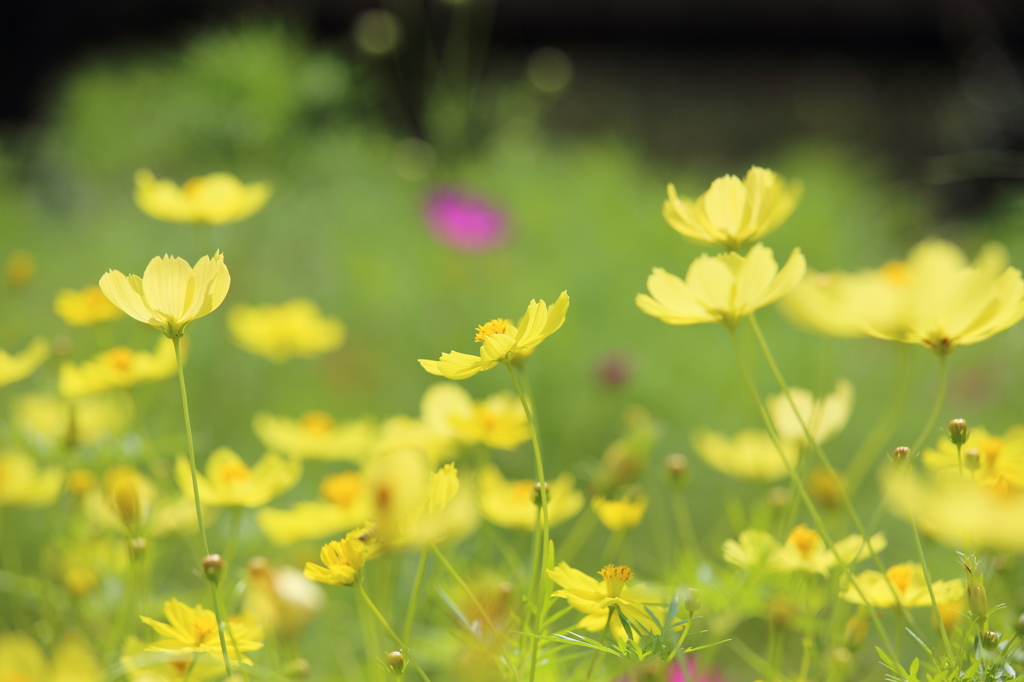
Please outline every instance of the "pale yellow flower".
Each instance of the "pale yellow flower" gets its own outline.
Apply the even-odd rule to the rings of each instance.
[[[183,496],[174,497],[162,496],[152,481],[133,466],[122,465],[109,468],[103,473],[101,488],[87,490],[83,500],[83,508],[87,516],[98,525],[130,536],[159,537],[174,533],[198,531],[198,523],[193,501]],[[204,514],[204,521],[208,524],[214,520],[215,514]]]
[[[40,468],[33,457],[17,450],[0,451],[0,507],[9,506],[41,507],[51,505],[57,500],[63,486],[64,471],[59,467]]]
[[[164,603],[164,614],[168,622],[163,622],[141,615],[141,620],[164,638],[147,646],[146,651],[221,655],[218,624],[214,613],[199,605],[190,608],[176,599]],[[250,618],[231,616],[230,621],[232,637],[226,637],[229,659],[252,665],[252,661],[243,653],[260,649],[264,645],[259,640],[262,634],[257,624]]]
[[[887,544],[884,534],[879,532],[870,538],[870,549],[861,535],[851,535],[835,543],[835,553],[827,548],[819,533],[803,524],[792,529],[785,542],[781,544],[768,533],[759,530],[747,529],[740,534],[738,541],[728,540],[723,544],[723,556],[727,562],[745,568],[763,566],[771,571],[816,573],[827,577],[831,570],[841,563],[847,565],[863,561],[871,555],[871,551],[880,552]]]
[[[674,185],[668,184],[668,197],[663,206],[663,215],[666,221],[683,236],[700,243],[720,245],[729,250],[735,250],[750,242],[759,240],[773,231],[787,219],[795,208],[802,194],[802,184],[798,182],[786,183],[781,176],[768,169],[752,166],[742,181],[734,175],[726,175],[713,181],[709,189],[695,201],[677,196]]]
[[[480,401],[476,401],[458,384],[451,382],[433,384],[424,394],[421,400],[421,420],[440,433],[457,439],[466,446],[480,443],[498,449],[511,450],[530,439],[526,414],[519,399],[513,393],[505,391],[493,394]]]
[[[366,487],[366,496],[369,503],[369,518],[375,525],[376,536],[384,547],[400,546],[404,541],[403,533],[411,516],[422,509],[428,498],[432,470],[428,459],[422,451],[414,449],[400,449],[386,454],[376,455],[366,464],[363,481]]]
[[[205,475],[198,473],[196,481],[203,506],[220,507],[260,507],[294,487],[302,476],[302,465],[300,461],[283,457],[275,453],[267,453],[251,467],[232,448],[220,447],[213,451],[207,459],[204,467]],[[186,457],[178,456],[175,463],[175,478],[184,495],[191,498],[193,494],[191,467]]]
[[[322,588],[304,577],[302,572],[290,566],[273,567],[263,557],[255,557],[249,562],[244,597],[244,609],[259,620],[263,629],[285,638],[293,638],[300,634],[307,624],[323,607],[326,602],[326,594]]]
[[[563,323],[569,304],[569,296],[564,290],[554,304],[547,306],[544,301],[531,301],[525,314],[517,326],[509,320],[498,318],[478,327],[475,340],[483,344],[478,356],[457,352],[443,353],[438,361],[419,359],[422,367],[429,373],[455,380],[465,379],[492,368],[498,364],[510,362],[514,357],[531,351],[545,339],[559,329]]]
[[[487,465],[479,469],[477,499],[481,514],[490,522],[500,527],[524,530],[534,530],[538,517],[538,507],[534,500],[536,482],[532,480],[507,480],[495,465]],[[554,479],[548,481],[548,511],[549,525],[553,527],[577,515],[586,503],[583,493],[576,489],[574,476],[564,471]]]
[[[310,411],[295,419],[273,415],[263,411],[254,416],[252,426],[254,432],[267,449],[305,460],[362,461],[376,442],[378,431],[373,419],[364,418],[337,423],[331,415],[321,411]]]
[[[344,324],[337,318],[323,315],[316,303],[311,300],[296,298],[277,305],[267,304],[254,306],[246,305],[235,305],[227,313],[227,324],[235,343],[248,352],[276,362],[282,362],[294,357],[313,358],[338,349],[344,343],[346,332]]]
[[[371,451],[373,457],[403,450],[414,450],[424,455],[431,465],[436,465],[454,458],[460,454],[459,441],[450,431],[440,430],[420,419],[402,415],[396,415],[387,419],[381,426],[378,437]]]
[[[890,566],[884,575],[874,570],[863,571],[854,578],[867,600],[866,604],[876,608],[892,608],[898,606],[905,608],[929,607],[932,603],[921,564],[909,562]],[[964,582],[959,579],[944,581],[932,581],[932,587],[936,601],[941,604],[956,601],[964,596]],[[864,600],[854,586],[848,582],[839,597],[853,604],[865,604]],[[894,591],[898,600],[894,596]]]
[[[108,349],[88,360],[77,364],[66,360],[60,366],[58,378],[58,390],[63,397],[72,399],[120,388],[130,388],[140,384],[163,380],[177,374],[177,365],[173,343],[170,339],[160,338],[151,352],[119,346]],[[184,355],[187,343],[183,342],[181,346]]]
[[[817,398],[809,390],[790,386],[790,394],[800,416],[814,438],[820,444],[829,440],[844,429],[852,412],[854,397],[854,386],[846,379],[838,379],[831,394]],[[806,437],[797,415],[785,394],[774,394],[765,399],[765,403],[778,434],[783,439],[806,443]]]
[[[50,357],[50,344],[44,337],[36,337],[19,353],[10,353],[0,348],[0,387],[18,382],[28,377]]]
[[[123,433],[134,420],[135,406],[129,394],[121,392],[115,392],[102,395],[84,397],[74,401],[69,401],[47,393],[32,393],[20,395],[13,399],[11,406],[11,421],[20,432],[42,449],[49,449],[61,445],[91,445]]]
[[[699,428],[692,433],[691,440],[695,452],[713,468],[727,475],[735,478],[768,481],[779,480],[787,475],[786,461],[794,467],[799,457],[799,449],[794,442],[781,442],[785,460],[780,455],[767,431],[760,429],[743,429],[731,437],[717,432]]]
[[[899,261],[891,261],[877,269],[854,272],[809,272],[796,288],[779,301],[779,311],[797,326],[829,336],[852,338],[865,336],[865,322],[885,326],[891,324],[898,313],[893,306],[882,302],[890,300],[892,292],[905,284],[907,271],[906,264]]]
[[[229,173],[219,172],[191,178],[180,187],[171,179],[157,179],[149,169],[141,169],[135,173],[135,202],[141,210],[152,217],[166,222],[217,225],[242,221],[260,211],[268,201],[273,191],[268,182],[245,184]]]
[[[794,249],[786,264],[779,270],[772,250],[759,243],[754,245],[745,257],[733,252],[712,257],[704,254],[691,263],[685,281],[657,267],[646,281],[649,293],[636,295],[636,303],[642,311],[668,324],[685,325],[704,323],[719,323],[730,328],[735,327],[742,318],[786,295],[799,283],[806,269],[806,261],[799,249]]]
[[[626,639],[627,635],[620,619],[620,613],[653,633],[660,633],[660,620],[664,618],[665,608],[658,605],[664,602],[657,593],[641,584],[626,587],[634,575],[627,566],[607,565],[599,572],[603,580],[599,581],[562,562],[557,566],[547,571],[549,578],[562,589],[555,591],[552,596],[565,598],[571,607],[587,614],[577,625],[592,632],[604,631],[611,607],[615,607],[610,625],[610,632],[618,639]],[[654,613],[658,620],[652,617]]]
[[[135,275],[126,276],[118,270],[110,270],[101,277],[99,286],[111,302],[133,318],[159,329],[167,336],[181,336],[191,322],[208,314],[220,306],[227,294],[230,284],[230,276],[221,253],[217,251],[212,259],[208,256],[202,256],[193,269],[184,259],[168,256],[152,258],[141,278]]]
[[[55,574],[72,594],[79,597],[93,590],[99,583],[103,576],[124,576],[130,565],[128,546],[124,539],[101,536],[78,539],[66,539],[50,546],[44,555],[42,563],[47,567],[47,572]]]
[[[961,454],[959,459],[956,446],[945,436],[938,440],[934,449],[929,448],[924,451],[922,459],[925,466],[938,474],[959,475],[964,454],[972,450],[978,453],[978,469],[970,472],[967,467],[963,466],[964,476],[979,483],[991,486],[1004,482],[1016,488],[1024,489],[1024,424],[1010,427],[1001,437],[991,434],[983,427],[975,427],[971,429],[966,440],[961,447]]]
[[[367,547],[362,538],[367,530],[360,528],[351,532],[342,540],[329,542],[322,547],[320,555],[321,565],[310,562],[306,563],[303,573],[310,580],[331,585],[352,585],[359,577],[367,557]]]
[[[42,647],[29,635],[18,632],[0,633],[0,680],[7,682],[103,682],[106,678],[100,661],[86,639],[70,633],[61,637],[48,661]]]
[[[89,326],[117,319],[123,315],[122,311],[111,303],[98,286],[90,286],[81,290],[67,289],[61,289],[57,294],[54,300],[54,312],[67,324],[71,326]]]
[[[438,542],[458,539],[467,535],[477,527],[478,515],[472,490],[461,482],[455,464],[449,463],[430,474],[425,498],[419,507],[413,510],[402,526],[401,543],[425,547]]]
[[[600,496],[594,497],[591,501],[591,507],[604,527],[613,532],[631,529],[639,525],[643,519],[648,506],[648,499],[642,495],[610,500]]]
[[[300,541],[317,539],[343,532],[365,523],[369,517],[370,507],[362,475],[358,470],[326,475],[318,488],[323,501],[311,501],[299,502],[289,509],[263,508],[256,513],[256,521],[265,536],[275,545],[286,546]]]

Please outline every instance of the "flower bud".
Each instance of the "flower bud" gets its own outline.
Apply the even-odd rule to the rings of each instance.
[[[202,570],[208,579],[215,583],[219,583],[221,578],[224,564],[222,557],[218,554],[208,554],[202,561]]]
[[[145,554],[147,547],[146,539],[141,537],[129,539],[128,544],[129,551],[132,559],[137,560],[141,559]]]
[[[406,665],[406,659],[401,651],[392,651],[386,655],[386,659],[385,660],[387,669],[397,676],[404,673]]]
[[[665,470],[672,483],[684,485],[688,482],[690,470],[688,458],[684,454],[674,453],[666,457],[664,462]]]
[[[979,469],[981,464],[980,461],[980,454],[977,448],[971,448],[963,452],[963,463],[965,468],[970,471],[975,471]]]
[[[542,483],[538,482],[534,484],[532,496],[532,500],[535,505],[539,507],[542,505],[541,484]],[[550,494],[550,488],[546,482],[543,485],[546,497],[549,503],[551,499]]]
[[[981,634],[980,639],[982,648],[986,650],[992,651],[996,649],[1001,638],[1001,635],[997,632],[989,631]]]
[[[948,436],[950,441],[954,444],[959,446],[964,444],[968,438],[969,432],[967,424],[964,419],[958,418],[951,420],[948,424]]]
[[[966,589],[966,594],[969,611],[974,618],[979,621],[983,621],[987,618],[988,608],[987,592],[982,584],[974,582],[968,582]]]
[[[696,612],[700,609],[701,601],[699,590],[692,588],[687,588],[683,596],[682,605],[691,614]]]
[[[895,448],[892,454],[892,462],[894,466],[899,467],[908,462],[910,458],[910,448],[905,446],[900,446]]]

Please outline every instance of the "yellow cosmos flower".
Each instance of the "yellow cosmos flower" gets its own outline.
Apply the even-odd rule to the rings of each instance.
[[[7,450],[0,453],[0,507],[9,506],[41,507],[53,504],[59,495],[63,486],[64,474],[61,468],[55,467],[40,468],[34,458],[18,450]]]
[[[743,429],[731,437],[714,431],[699,429],[692,433],[690,440],[696,453],[713,468],[733,478],[767,481],[777,480],[787,475],[786,460],[793,467],[797,462],[800,452],[796,444],[792,442],[781,442],[782,448],[785,455],[785,461],[780,455],[767,431],[760,429]]]
[[[199,681],[224,676],[225,672],[222,658],[207,654],[160,652],[146,652],[146,645],[134,636],[128,636],[125,641],[120,659],[129,680],[133,682],[185,682],[186,679]]]
[[[332,416],[322,411],[310,411],[295,419],[273,415],[265,412],[257,413],[253,418],[252,429],[265,448],[304,460],[363,461],[379,435],[373,419],[364,418],[337,423]]]
[[[402,415],[396,415],[387,419],[381,426],[378,438],[371,449],[371,456],[374,457],[404,450],[414,450],[425,456],[431,465],[436,465],[454,458],[460,454],[459,441],[449,429],[438,429],[420,419]]]
[[[344,343],[346,332],[344,324],[337,318],[323,315],[316,303],[311,300],[298,298],[277,305],[269,304],[255,306],[237,305],[228,310],[227,323],[235,343],[248,352],[280,363],[293,357],[313,358],[338,349]]]
[[[273,567],[264,557],[254,557],[248,565],[244,603],[245,611],[257,617],[264,631],[271,631],[281,637],[290,639],[299,635],[309,622],[324,606],[327,596],[322,588],[304,577],[302,572],[290,566]]]
[[[846,379],[838,379],[831,394],[817,398],[807,389],[791,387],[790,392],[799,414],[815,439],[819,444],[829,440],[844,429],[852,412],[854,397],[854,386]],[[776,394],[768,397],[765,402],[778,434],[783,439],[806,443],[806,437],[800,422],[789,401],[784,394]]]
[[[302,464],[299,460],[287,459],[274,453],[267,453],[251,468],[232,448],[220,447],[210,454],[205,465],[205,476],[197,473],[197,483],[202,504],[214,507],[260,507],[294,487],[302,476]],[[193,494],[191,471],[188,460],[180,455],[175,461],[175,478],[184,495],[191,498]]]
[[[194,502],[183,496],[175,497],[161,496],[156,486],[135,467],[123,465],[110,468],[103,473],[101,488],[89,490],[83,500],[84,510],[89,518],[99,525],[132,536],[159,537],[174,533],[198,531]],[[204,515],[204,521],[208,524],[213,521],[214,515]]]
[[[307,562],[303,571],[305,577],[316,582],[332,585],[352,585],[359,577],[367,557],[367,545],[362,539],[367,529],[360,528],[349,533],[344,539],[327,543],[321,548],[320,558],[323,565]]]
[[[538,507],[533,500],[536,482],[532,480],[507,480],[495,465],[486,465],[479,470],[477,503],[484,518],[493,524],[501,527],[522,530],[534,530],[537,521]],[[554,479],[549,481],[548,508],[549,525],[553,527],[576,516],[584,506],[585,500],[583,493],[576,489],[574,476],[564,471]]]
[[[782,177],[770,170],[753,166],[742,181],[734,175],[726,175],[713,181],[709,189],[695,201],[677,196],[674,185],[668,184],[668,197],[663,206],[663,217],[674,229],[684,236],[699,243],[720,245],[729,250],[735,250],[750,242],[759,240],[779,227],[790,215],[795,208],[802,194],[802,184],[797,181],[787,184]]]
[[[135,275],[126,276],[118,270],[110,270],[101,277],[99,284],[102,291],[113,304],[135,319],[159,329],[168,337],[181,336],[191,322],[208,314],[220,306],[227,294],[230,284],[230,276],[222,255],[218,250],[212,259],[204,255],[192,268],[184,259],[168,256],[152,258],[141,278]]]
[[[290,509],[263,508],[256,513],[256,521],[265,536],[275,545],[286,546],[300,541],[318,539],[346,531],[366,522],[371,512],[361,472],[347,471],[326,476],[318,487],[322,501],[299,502]]]
[[[633,528],[639,525],[643,518],[648,506],[648,500],[644,495],[610,500],[600,496],[591,499],[591,507],[602,524],[609,530],[614,532]]]
[[[106,439],[122,434],[134,420],[135,406],[128,393],[116,392],[69,401],[47,393],[34,393],[19,395],[11,403],[11,421],[20,432],[41,449],[50,449],[60,444],[69,445],[91,445]]]
[[[142,351],[120,346],[107,349],[89,360],[78,364],[68,361],[61,363],[58,378],[58,390],[64,398],[75,398],[119,388],[130,388],[139,384],[162,380],[176,375],[177,367],[173,343],[170,339],[162,338],[157,343],[152,352]],[[187,344],[182,343],[183,354]]]
[[[838,565],[835,554],[827,548],[819,533],[801,523],[791,531],[785,543],[780,544],[768,532],[752,529],[744,530],[737,540],[727,540],[723,545],[723,556],[726,561],[743,568],[762,566],[771,571],[816,573],[827,577],[832,569]],[[870,549],[861,535],[851,535],[835,543],[835,549],[842,564],[849,565],[862,561],[869,557],[872,549],[878,553],[888,544],[883,533],[878,533],[870,538]]]
[[[272,195],[272,186],[266,182],[245,184],[232,174],[220,172],[191,178],[180,187],[171,179],[157,179],[153,173],[145,168],[135,172],[135,187],[134,198],[137,205],[147,215],[164,222],[216,225],[238,222],[251,216],[260,211]]]
[[[734,252],[712,257],[704,254],[691,263],[685,281],[657,267],[646,281],[650,295],[640,293],[636,297],[636,304],[644,312],[668,324],[685,325],[704,323],[719,323],[729,328],[735,327],[742,318],[776,301],[791,291],[800,281],[806,271],[806,261],[799,249],[794,249],[786,264],[779,270],[772,249],[756,243],[744,257]]]
[[[164,602],[163,610],[167,623],[140,615],[141,620],[152,628],[163,638],[146,647],[146,651],[221,655],[218,624],[214,613],[200,606],[189,607],[176,599]],[[258,640],[262,637],[259,627],[250,619],[232,615],[230,622],[233,637],[226,637],[229,659],[252,665],[252,661],[243,653],[259,650],[264,644]]]
[[[62,542],[52,546],[43,555],[43,564],[47,572],[59,578],[73,596],[80,597],[93,590],[99,583],[103,576],[114,576],[123,577],[130,566],[128,547],[123,539],[102,536],[79,539],[66,539]]]
[[[0,348],[0,387],[18,382],[28,377],[50,357],[50,344],[44,337],[36,337],[19,353],[12,354]]]
[[[466,379],[481,371],[489,370],[500,363],[508,363],[514,356],[531,351],[545,339],[559,329],[563,323],[569,304],[569,296],[564,290],[554,304],[547,306],[544,301],[531,301],[525,314],[517,326],[509,320],[497,318],[478,327],[475,340],[483,344],[479,356],[457,352],[443,353],[438,361],[420,359],[420,364],[429,373],[455,380]]]
[[[1024,488],[1024,424],[1009,428],[1003,436],[992,435],[983,427],[971,428],[967,439],[962,446],[960,459],[957,454],[957,447],[945,437],[939,439],[934,449],[925,449],[922,459],[925,466],[938,474],[960,475],[963,454],[974,450],[978,455],[978,469],[969,473],[967,468],[963,466],[964,476],[981,484],[993,486],[1003,482],[1017,488]]]
[[[864,571],[854,578],[867,599],[867,605],[877,608],[892,608],[898,605],[907,608],[931,606],[931,600],[921,564],[910,562],[888,567],[885,575],[873,570]],[[953,580],[932,582],[932,588],[937,602],[941,604],[953,602],[964,597],[964,582],[958,578]],[[855,587],[848,584],[840,594],[842,599],[855,604],[866,604]],[[893,596],[894,589],[899,603]]]
[[[443,382],[429,387],[421,399],[421,420],[440,434],[457,439],[466,446],[480,443],[495,449],[511,450],[530,439],[526,414],[519,399],[510,392],[499,392],[477,402],[460,385],[450,382]]]
[[[615,608],[610,625],[610,632],[618,639],[626,639],[627,635],[620,619],[620,614],[654,633],[660,632],[660,624],[648,612],[648,608],[660,619],[664,618],[665,608],[657,605],[664,602],[657,593],[641,584],[626,587],[634,575],[627,566],[606,565],[599,573],[603,580],[599,581],[563,562],[547,572],[552,581],[563,589],[555,591],[552,596],[565,598],[569,605],[587,615],[577,625],[592,632],[602,632],[608,620],[610,608]]]
[[[54,312],[67,324],[71,326],[89,326],[117,319],[123,315],[122,311],[111,303],[98,286],[90,286],[81,290],[67,289],[61,289],[57,294],[54,300]]]
[[[478,515],[472,490],[461,482],[454,464],[448,463],[430,475],[425,498],[419,506],[413,510],[403,525],[401,537],[402,543],[424,547],[434,543],[458,539],[471,533],[478,526]]]
[[[879,303],[891,299],[892,292],[906,284],[907,272],[906,264],[900,261],[891,261],[874,270],[854,272],[809,272],[796,288],[779,302],[780,312],[799,327],[829,336],[852,338],[866,336],[865,323],[887,326],[898,313],[891,305]]]
[[[16,632],[0,633],[0,680],[8,682],[102,682],[106,677],[101,664],[93,649],[83,637],[71,634],[64,635],[56,645],[49,661],[40,645],[29,635]]]

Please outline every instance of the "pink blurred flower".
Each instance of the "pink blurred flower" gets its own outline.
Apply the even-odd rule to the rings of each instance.
[[[441,188],[433,191],[428,197],[425,209],[425,218],[431,230],[437,238],[447,245],[462,251],[481,251],[495,248],[505,241],[507,230],[507,219],[503,211],[480,198],[468,195],[454,188]]]
[[[664,672],[664,682],[727,682],[718,669],[714,668],[698,674],[696,666],[696,659],[689,656],[686,660],[686,671],[679,665],[678,661],[673,662]],[[646,680],[655,678],[645,677],[641,674],[640,678],[628,676],[622,678],[617,682],[635,682],[639,679]]]

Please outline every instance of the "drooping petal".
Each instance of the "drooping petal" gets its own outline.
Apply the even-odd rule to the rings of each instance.
[[[110,270],[101,277],[99,284],[101,290],[110,302],[130,316],[137,320],[151,325],[154,321],[154,316],[141,291],[142,280],[136,276],[127,277],[118,270]]]

